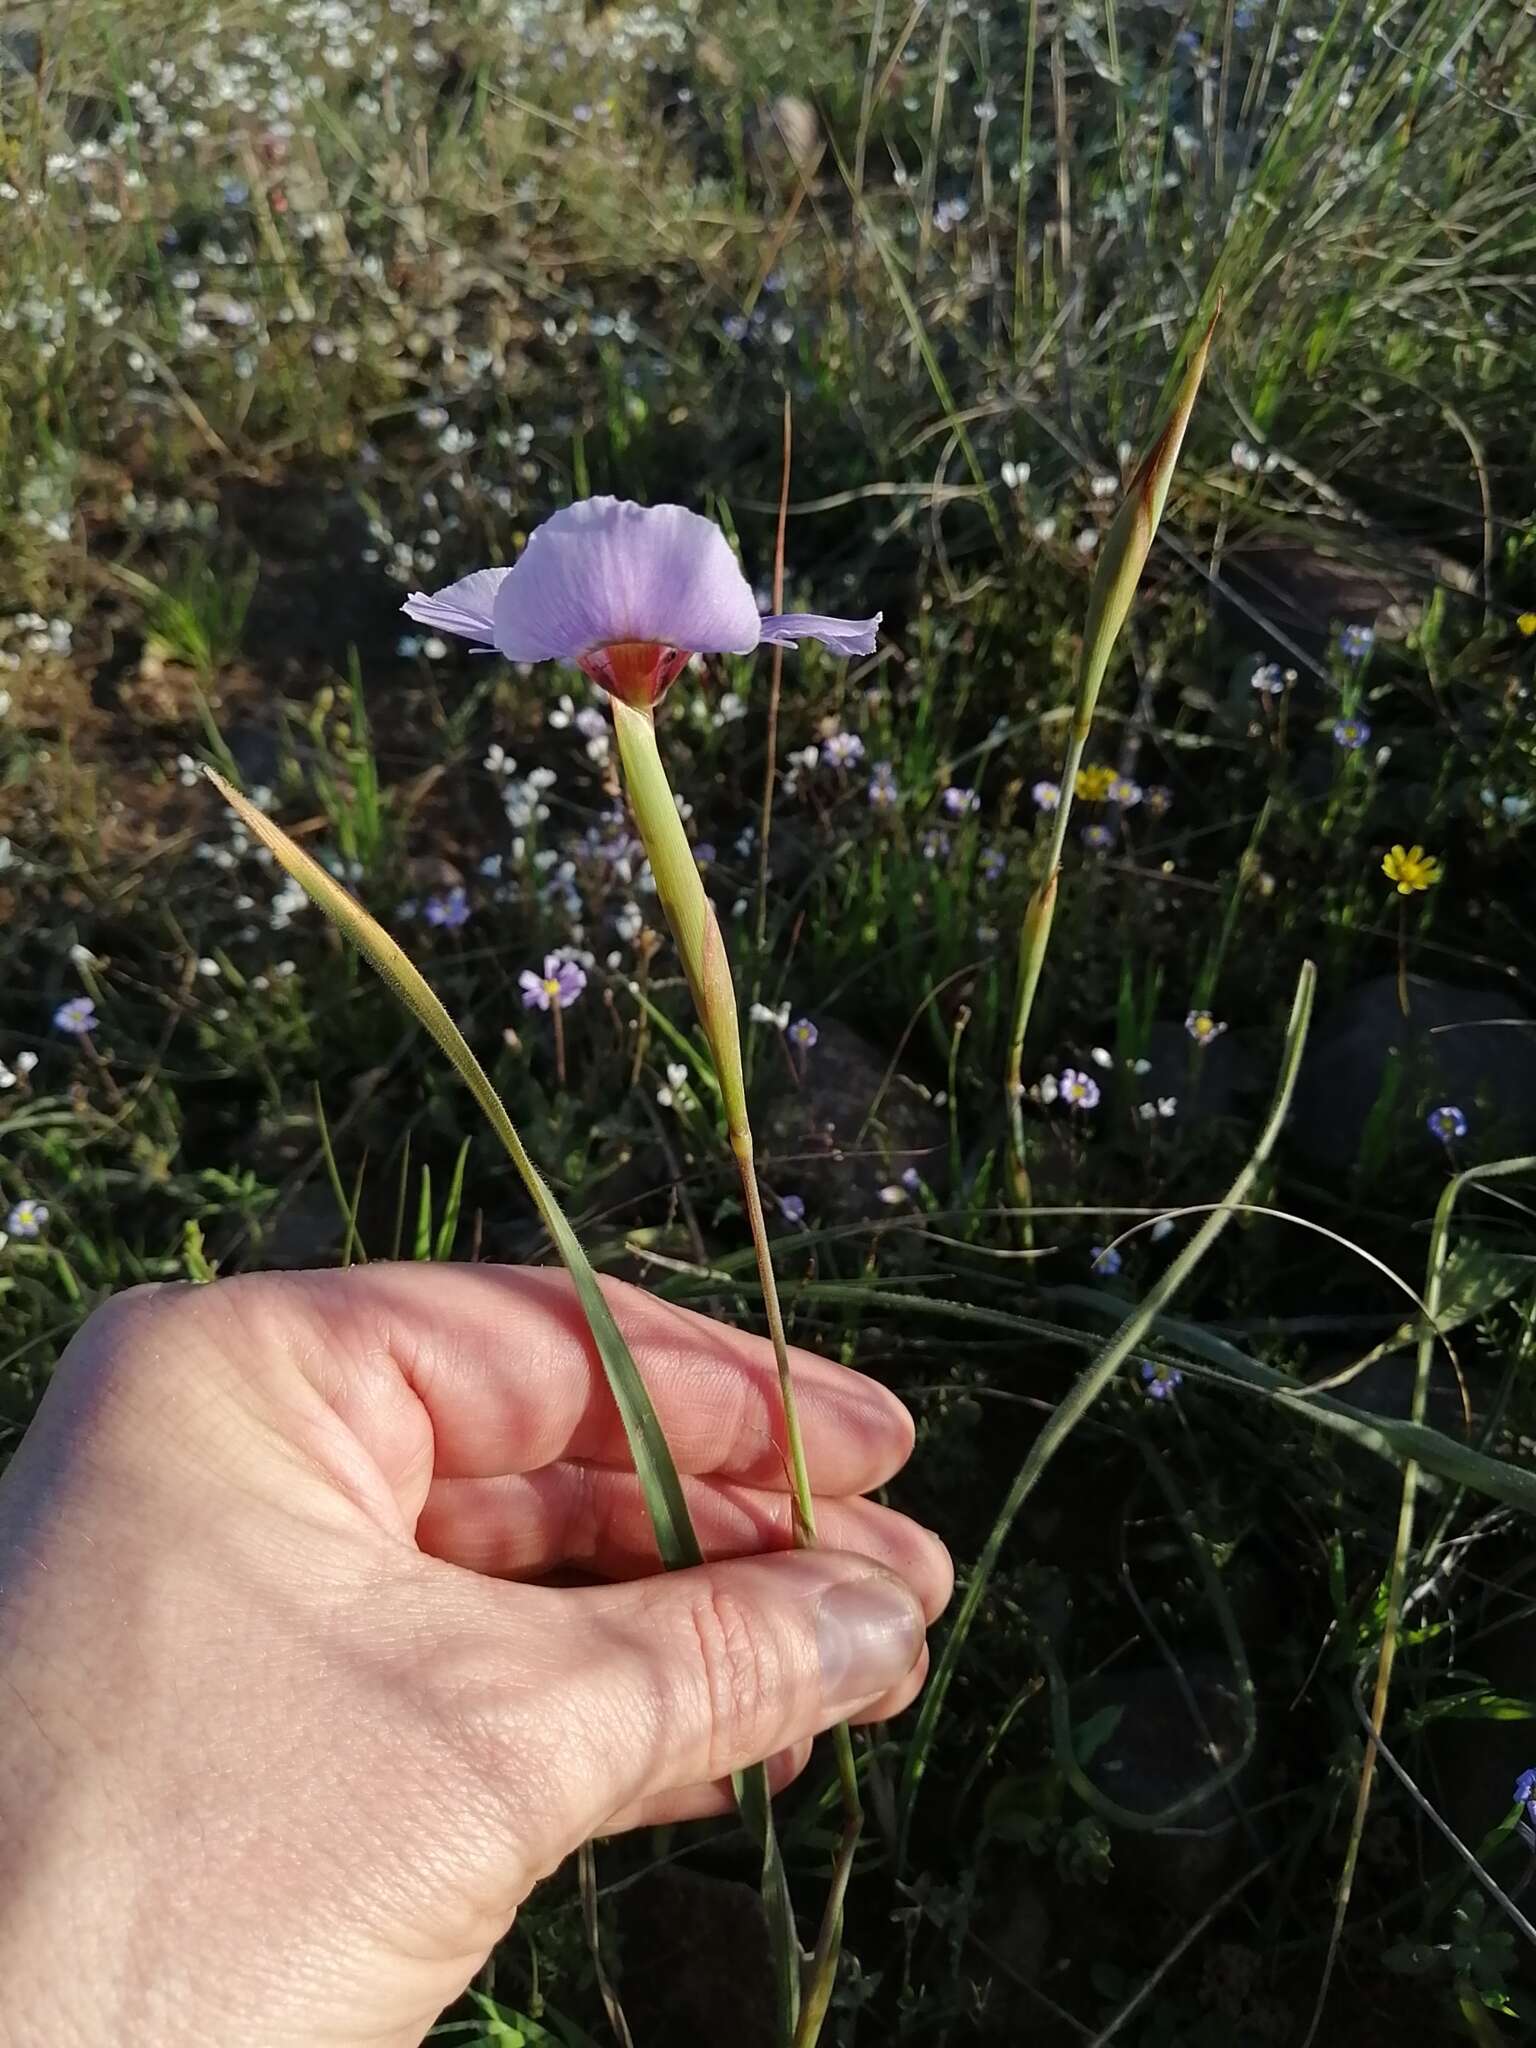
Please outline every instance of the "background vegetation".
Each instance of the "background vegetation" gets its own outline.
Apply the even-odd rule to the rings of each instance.
[[[545,1257],[525,1194],[426,1044],[197,779],[210,759],[316,850],[415,954],[485,1061],[600,1266],[746,1321],[760,1304],[705,1063],[616,787],[603,718],[575,676],[511,670],[407,627],[400,599],[514,550],[556,505],[598,490],[711,511],[767,597],[787,394],[793,419],[786,605],[886,616],[872,660],[787,659],[765,850],[767,657],[687,674],[669,699],[663,742],[748,995],[758,1135],[795,1336],[888,1379],[919,1415],[921,1448],[899,1492],[971,1567],[1040,1422],[1253,1149],[1301,961],[1319,963],[1318,1013],[1289,1125],[1244,1212],[1030,1498],[1003,1544],[940,1716],[877,1744],[832,2040],[872,2042],[1302,2043],[1324,1978],[1395,1554],[1408,1600],[1386,1741],[1320,2039],[1536,2039],[1515,1774],[1535,1759],[1522,1432],[1532,1427],[1533,1239],[1521,1175],[1465,1185],[1445,1239],[1417,1435],[1410,1415],[1434,1210],[1454,1172],[1536,1150],[1533,744],[1536,73],[1529,9],[1497,0],[1394,4],[683,0],[582,9],[559,0],[51,0],[0,28],[0,491],[0,1378],[0,1421],[13,1441],[74,1326],[128,1282],[352,1257]],[[1098,715],[1047,972],[1026,1048],[1034,1216],[1007,1208],[1002,1082],[1018,917],[1039,874],[1093,558],[1197,305],[1219,284],[1227,311],[1162,534]],[[739,1835],[724,1827],[605,1852],[608,1936],[637,2039],[762,2039],[761,1939]],[[574,1898],[558,1881],[534,1902],[447,2039],[582,2042],[605,2033]],[[813,1898],[837,1816],[825,1770],[785,1802],[796,1894]],[[560,950],[588,975],[556,1046],[517,977]],[[1417,843],[1440,878],[1399,895],[1382,857]],[[1408,1453],[1425,1467],[1411,1547],[1397,1533]]]

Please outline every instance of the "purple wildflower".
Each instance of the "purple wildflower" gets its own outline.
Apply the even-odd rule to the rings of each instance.
[[[30,1197],[24,1197],[10,1209],[6,1224],[6,1233],[10,1236],[22,1240],[36,1239],[49,1220],[49,1211],[46,1205]]]
[[[542,974],[527,968],[518,975],[524,1008],[546,1011],[567,1009],[580,997],[587,984],[586,974],[578,964],[553,953],[545,957]]]
[[[447,892],[429,897],[424,906],[424,916],[431,926],[457,931],[467,922],[471,914],[466,892],[462,886],[456,886]]]
[[[1528,1819],[1536,1822],[1536,1768],[1526,1770],[1518,1776],[1514,1787],[1513,1800],[1524,1809]]]
[[[1183,1375],[1177,1368],[1161,1366],[1150,1360],[1142,1360],[1140,1367],[1140,1375],[1148,1397],[1158,1400],[1169,1400],[1182,1383]]]
[[[1332,729],[1333,740],[1341,748],[1347,751],[1356,751],[1368,744],[1371,734],[1371,728],[1367,722],[1355,716],[1345,716],[1336,721]]]
[[[1468,1130],[1467,1118],[1458,1106],[1447,1104],[1433,1109],[1425,1120],[1431,1135],[1443,1143],[1449,1143],[1466,1137]]]
[[[780,1197],[778,1204],[781,1213],[785,1220],[793,1225],[800,1225],[805,1221],[806,1206],[803,1198],[799,1194],[790,1193]]]
[[[947,814],[956,818],[962,817],[978,809],[980,801],[978,794],[973,788],[950,785],[941,793],[941,803]]]
[[[819,1030],[812,1020],[803,1016],[789,1026],[786,1035],[790,1042],[803,1051],[808,1051],[815,1047],[819,1039]]]
[[[95,1030],[98,1021],[94,1000],[86,995],[67,1000],[56,1008],[52,1021],[55,1029],[68,1035],[83,1037]]]
[[[899,801],[899,792],[892,765],[888,760],[874,763],[868,787],[868,800],[871,806],[878,809],[892,808]]]
[[[1031,797],[1038,809],[1048,813],[1053,812],[1059,807],[1061,792],[1059,783],[1046,779],[1035,782],[1031,790]]]
[[[842,769],[854,765],[864,757],[864,745],[862,739],[856,734],[844,732],[835,732],[822,743],[821,754],[824,761],[835,768]]]
[[[635,708],[649,708],[661,698],[694,653],[750,653],[761,643],[788,645],[813,637],[844,657],[872,652],[881,615],[857,621],[810,613],[760,616],[749,585],[721,529],[714,522],[674,504],[650,507],[598,496],[564,507],[535,530],[514,566],[479,570],[434,594],[412,593],[402,608],[415,623],[491,647],[511,661],[565,660],[575,663],[599,686]]]
[[[1007,866],[1006,858],[1000,849],[994,847],[983,850],[978,863],[978,871],[983,882],[988,884],[995,883],[1003,874]]]
[[[920,850],[923,858],[929,861],[939,861],[948,859],[951,846],[949,835],[942,830],[930,829],[923,834],[920,844]]]
[[[1368,625],[1350,624],[1343,628],[1338,639],[1339,652],[1350,662],[1362,661],[1369,653],[1374,643],[1375,635],[1374,628]]]
[[[1085,845],[1092,851],[1106,851],[1114,844],[1114,834],[1112,827],[1104,823],[1091,823],[1083,829],[1082,838]]]
[[[904,1169],[899,1177],[901,1185],[909,1192],[915,1192],[921,1187],[921,1176],[918,1168],[914,1165]]]
[[[1090,1076],[1080,1070],[1065,1068],[1061,1073],[1057,1086],[1059,1097],[1074,1109],[1091,1110],[1098,1106],[1101,1096],[1099,1084]]]
[[[1094,1273],[1112,1277],[1120,1272],[1123,1262],[1120,1252],[1113,1247],[1105,1247],[1093,1246],[1091,1250],[1090,1268]]]

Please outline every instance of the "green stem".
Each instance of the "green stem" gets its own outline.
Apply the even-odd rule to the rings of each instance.
[[[1337,1893],[1329,1946],[1304,2048],[1316,2038],[1327,1998],[1350,1900],[1372,1789],[1405,1605],[1421,1461],[1409,1456],[1403,1460],[1399,1509],[1370,1717],[1371,1732],[1360,1774],[1352,1823]],[[1536,1171],[1536,1158],[1521,1156],[1471,1168],[1455,1176],[1442,1191],[1433,1220],[1409,1418],[1414,1429],[1423,1428],[1449,1254],[1451,1220],[1460,1195],[1469,1184]]]
[[[1005,1094],[1015,1192],[1027,1188],[1022,1076],[1023,1046],[1048,948],[1076,783],[1102,684],[1159,524],[1187,425],[1198,393],[1215,326],[1215,314],[1195,343],[1164,428],[1131,480],[1124,501],[1102,545],[1090,593],[1078,669],[1072,722],[1043,878],[1031,898],[1021,927],[1015,1003],[1005,1070]]]
[[[633,815],[651,867],[661,905],[674,938],[713,1059],[732,1151],[737,1165],[779,1379],[797,1543],[813,1546],[816,1534],[814,1506],[788,1355],[787,1340],[757,1176],[747,1103],[735,991],[718,918],[702,882],[657,746],[653,713],[612,699],[612,708],[619,755]],[[853,1747],[846,1727],[838,1726],[834,1736],[842,1794],[850,1820],[861,1812]]]

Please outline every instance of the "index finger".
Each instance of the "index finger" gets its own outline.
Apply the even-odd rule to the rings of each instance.
[[[480,1478],[528,1472],[560,1459],[627,1468],[631,1462],[620,1419],[571,1281],[560,1269],[438,1265],[375,1265],[342,1273],[257,1276],[224,1284],[232,1288],[281,1288],[284,1316],[295,1318],[303,1366],[352,1428],[364,1434],[359,1391],[347,1387],[341,1366],[384,1352],[431,1419],[436,1477]],[[650,1394],[679,1470],[767,1487],[788,1486],[782,1407],[772,1349],[768,1342],[616,1280],[600,1283]],[[883,1484],[905,1462],[915,1437],[910,1416],[895,1396],[870,1378],[796,1347],[790,1363],[812,1485],[826,1495],[860,1493]],[[313,1342],[316,1322],[324,1326],[325,1343]]]

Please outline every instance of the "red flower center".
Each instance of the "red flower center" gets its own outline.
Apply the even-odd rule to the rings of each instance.
[[[623,641],[592,649],[580,657],[578,665],[593,682],[633,708],[648,709],[657,704],[690,659],[690,651],[651,642]]]

